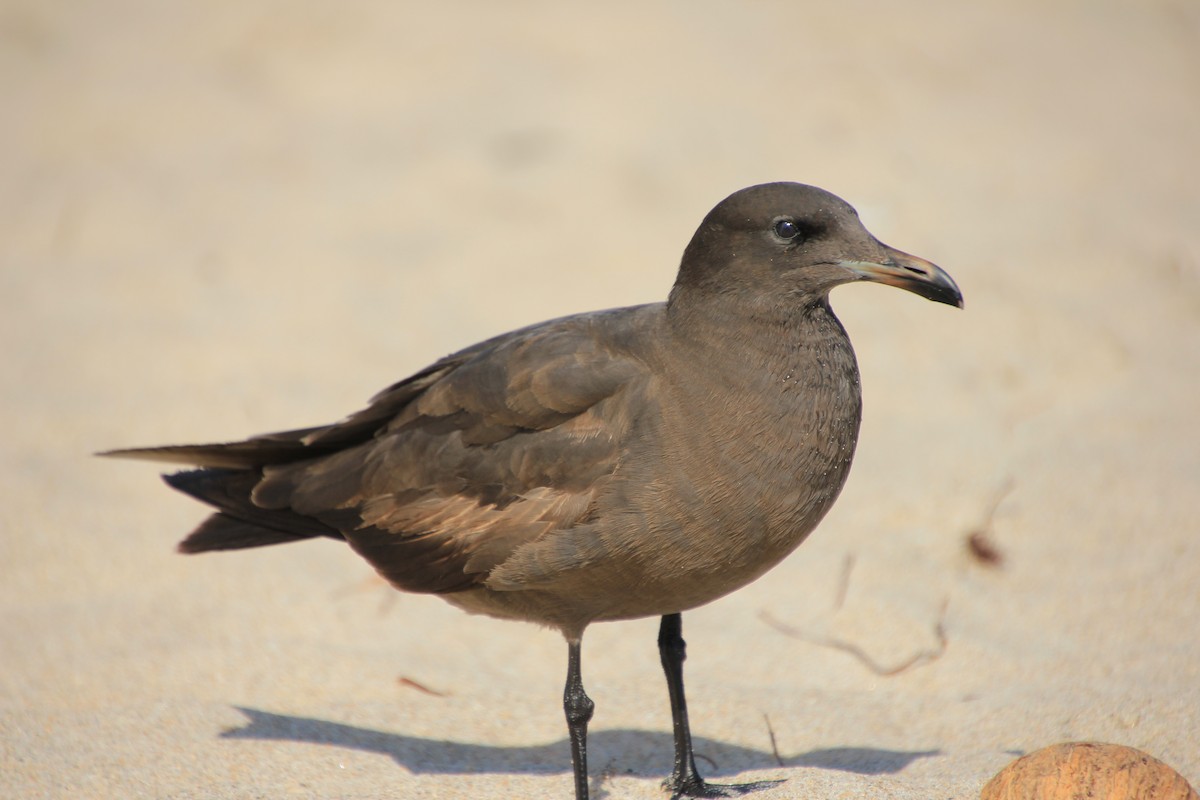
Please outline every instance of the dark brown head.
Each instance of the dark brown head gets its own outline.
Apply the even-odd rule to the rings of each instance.
[[[855,210],[843,200],[819,188],[802,184],[781,182],[759,185],[738,191],[717,205],[706,217],[686,249],[670,303],[696,301],[708,296],[740,296],[743,302],[795,304],[823,303],[833,286],[864,279],[900,287],[934,301],[962,307],[962,295],[949,275],[932,263],[887,246],[873,237],[863,226]]]

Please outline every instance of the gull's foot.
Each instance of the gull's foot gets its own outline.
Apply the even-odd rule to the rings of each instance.
[[[684,781],[672,780],[664,781],[665,785],[673,791],[671,800],[681,800],[685,798],[721,798],[738,797],[756,791],[768,788],[784,782],[784,780],[771,780],[729,785],[708,783],[695,776]]]

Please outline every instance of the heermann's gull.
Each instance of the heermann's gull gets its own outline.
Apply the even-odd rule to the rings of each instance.
[[[466,610],[560,629],[569,644],[565,701],[577,799],[587,797],[586,728],[594,710],[580,679],[580,640],[588,623],[662,615],[658,641],[674,722],[675,763],[670,785],[675,797],[727,796],[766,786],[762,783],[725,787],[704,783],[694,764],[682,678],[681,614],[754,581],[799,545],[833,504],[848,474],[861,419],[859,376],[852,346],[827,301],[833,286],[863,280],[895,285],[934,301],[962,306],[960,290],[940,267],[884,245],[864,229],[851,205],[820,188],[777,182],[739,190],[708,213],[686,249],[668,302],[564,317],[502,335],[455,353],[379,393],[367,408],[333,425],[259,436],[237,443],[122,450],[104,454],[185,463],[202,468],[166,476],[168,484],[218,509],[178,546],[185,553],[253,547],[324,536],[344,540],[398,590],[433,593]]]

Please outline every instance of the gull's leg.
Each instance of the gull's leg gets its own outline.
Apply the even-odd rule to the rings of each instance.
[[[594,704],[584,691],[581,676],[581,643],[578,639],[573,641],[569,640],[568,672],[564,693],[564,710],[567,722],[571,744],[576,800],[587,800],[589,791],[586,749],[587,726],[593,714]]]
[[[675,751],[674,768],[668,784],[673,800],[680,798],[718,798],[738,796],[774,785],[782,781],[765,781],[734,785],[707,784],[700,776],[695,764],[683,682],[683,662],[686,657],[686,645],[681,633],[681,615],[676,613],[662,616],[658,641],[661,659],[668,686],[673,722]]]

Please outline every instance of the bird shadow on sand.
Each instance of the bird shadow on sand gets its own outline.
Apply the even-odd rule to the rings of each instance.
[[[223,731],[220,738],[269,741],[288,741],[333,746],[386,755],[412,773],[464,774],[469,773],[560,773],[570,769],[569,746],[565,738],[549,744],[520,746],[482,745],[396,734],[317,719],[276,714],[248,708],[235,707],[249,719],[248,725]],[[773,751],[737,746],[702,737],[694,737],[695,753],[705,775],[733,775],[744,771],[780,768],[807,767],[872,775],[897,773],[915,760],[940,755],[941,750],[901,751],[859,747],[823,748],[797,754],[780,754],[778,761]],[[623,729],[590,731],[587,742],[594,764],[623,765],[622,773],[650,777],[660,777],[665,766],[668,772],[673,758],[673,741],[670,733]]]

